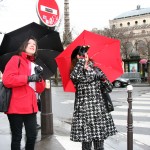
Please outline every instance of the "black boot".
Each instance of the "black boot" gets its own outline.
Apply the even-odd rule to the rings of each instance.
[[[94,146],[94,150],[104,150],[104,140],[98,141],[94,140],[93,142]]]
[[[92,144],[92,142],[82,142],[82,150],[91,150]]]

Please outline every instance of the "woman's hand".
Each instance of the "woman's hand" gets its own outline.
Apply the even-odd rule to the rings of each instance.
[[[87,53],[85,53],[84,56],[81,56],[77,55],[78,60],[79,59],[82,58],[80,59],[85,59],[85,63],[84,68],[87,69],[88,67],[88,65],[89,57]]]
[[[84,57],[85,61],[85,63],[84,68],[88,70],[89,66],[88,65],[89,57],[87,53],[86,52],[84,56],[86,57]]]
[[[89,57],[87,53],[86,52],[84,56],[85,62],[85,64],[87,64],[89,60]]]

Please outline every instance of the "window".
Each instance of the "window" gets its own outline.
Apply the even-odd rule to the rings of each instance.
[[[135,21],[135,25],[138,25],[138,21]]]
[[[120,27],[124,26],[122,25],[124,24],[120,23]]]
[[[146,20],[143,20],[144,25],[146,22]]]
[[[130,22],[128,22],[127,25],[130,26]]]

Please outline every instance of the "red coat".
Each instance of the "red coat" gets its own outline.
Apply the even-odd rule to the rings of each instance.
[[[3,82],[6,87],[11,88],[12,88],[12,95],[9,108],[7,114],[27,114],[34,113],[38,111],[37,100],[34,89],[30,87],[28,82],[27,80],[29,75],[31,75],[31,62],[26,58],[26,54],[22,52],[22,56],[13,56],[7,64],[4,71],[3,76]],[[43,79],[41,82],[36,82],[36,92],[39,93],[43,92],[45,87],[45,83]],[[20,58],[20,66],[18,66],[19,60]]]

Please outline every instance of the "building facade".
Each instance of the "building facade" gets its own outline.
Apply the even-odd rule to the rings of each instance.
[[[134,71],[140,72],[143,77],[147,76],[147,63],[150,59],[150,7],[148,8],[141,8],[139,4],[136,9],[121,14],[116,17],[112,20],[109,20],[110,28],[110,29],[114,29],[125,35],[123,40],[126,45],[125,45],[121,47],[121,51],[123,51],[123,47],[127,53],[126,57],[124,56],[122,52],[122,56],[124,63],[124,68],[125,72],[131,72],[133,67],[136,69]]]

